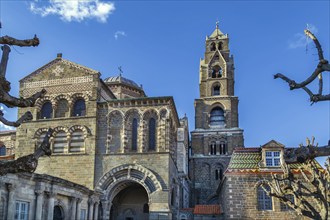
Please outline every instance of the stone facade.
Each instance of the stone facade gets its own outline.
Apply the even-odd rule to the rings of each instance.
[[[172,97],[147,97],[142,88],[132,81],[120,76],[107,78],[103,81],[99,72],[64,59],[60,53],[57,58],[24,78],[20,82],[20,95],[24,97],[29,96],[44,87],[47,91],[46,96],[37,100],[35,106],[18,110],[18,118],[27,111],[31,111],[34,119],[21,125],[16,131],[16,158],[32,153],[41,141],[49,127],[54,128],[51,144],[52,156],[40,158],[36,174],[45,174],[81,185],[93,191],[99,201],[96,207],[87,209],[86,218],[103,219],[179,219],[180,208],[188,208],[189,202],[188,154],[189,135],[187,118],[179,119]],[[65,219],[71,218],[64,211]],[[101,211],[95,215],[94,209]]]
[[[234,94],[234,63],[233,56],[230,56],[229,43],[228,35],[223,34],[217,26],[213,33],[206,39],[204,59],[200,60],[200,78],[199,82],[200,96],[195,102],[195,130],[191,132],[191,142],[192,154],[190,158],[190,175],[192,182],[192,198],[191,202],[193,206],[199,204],[219,204],[216,188],[219,184],[228,165],[234,147],[243,147],[243,131],[238,126],[238,99]]]
[[[0,161],[2,157],[4,159],[13,156],[15,153],[15,147],[16,135],[16,131],[2,131],[4,132],[0,132],[0,153],[1,151],[0,157]]]

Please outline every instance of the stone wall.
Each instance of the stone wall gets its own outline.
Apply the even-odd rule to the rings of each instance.
[[[0,147],[5,146],[6,148],[6,155],[11,155],[15,154],[15,149],[16,135],[16,131],[14,130],[12,131],[1,131],[0,134]]]
[[[196,157],[192,156],[190,162],[190,176],[192,183],[192,190],[191,201],[193,206],[197,204],[219,204],[217,193],[217,188],[221,180],[221,178],[230,161],[230,156],[224,156],[218,157],[220,156],[206,157]],[[217,169],[221,169],[221,174],[219,171],[217,179],[215,173]]]
[[[272,203],[273,205],[272,210],[258,210],[257,190],[257,186],[258,181],[266,178],[271,179],[270,174],[253,174],[249,173],[247,174],[226,174],[226,179],[223,186],[221,190],[220,198],[226,219],[265,219],[280,219],[278,220],[287,219],[308,219],[303,217],[299,216],[292,210],[282,211],[280,207],[280,202],[277,198],[272,198]]]

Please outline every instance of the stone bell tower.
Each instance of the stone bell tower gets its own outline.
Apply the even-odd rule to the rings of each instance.
[[[193,181],[193,190],[194,204],[218,204],[218,198],[216,194],[216,190],[223,176],[224,171],[228,165],[234,147],[244,147],[243,130],[239,128],[238,119],[238,98],[234,94],[234,60],[232,55],[230,55],[229,44],[229,38],[227,34],[223,34],[220,30],[217,21],[216,27],[212,34],[206,37],[204,58],[200,62],[199,81],[200,97],[195,100],[195,130],[191,132],[192,140],[192,154],[190,162],[191,168],[191,178]]]

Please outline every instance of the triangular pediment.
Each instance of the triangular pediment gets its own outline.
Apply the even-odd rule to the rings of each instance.
[[[97,71],[89,68],[73,62],[60,58],[56,58],[50,62],[33,72],[24,78],[19,81],[22,83],[32,82],[34,81],[53,80],[66,78],[79,77],[92,75],[97,74],[101,74]]]
[[[270,147],[268,148],[280,147],[284,147],[284,145],[274,140],[272,140],[261,146],[263,148],[267,148]]]

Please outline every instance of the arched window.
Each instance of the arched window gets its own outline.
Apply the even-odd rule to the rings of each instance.
[[[216,65],[217,66],[212,67],[212,78],[221,78],[222,76],[222,70],[220,66]]]
[[[138,132],[138,122],[136,118],[134,118],[132,124],[132,151],[136,151],[137,150],[137,146]]]
[[[67,142],[67,137],[66,132],[62,131],[61,131],[57,133],[54,139],[54,143],[53,150],[54,153],[64,153],[64,149]]]
[[[83,150],[84,146],[84,134],[82,130],[78,129],[74,131],[73,131],[71,135],[70,148],[70,152],[79,152]]]
[[[259,210],[272,210],[272,201],[271,197],[267,195],[267,194],[261,186],[259,186],[257,190],[258,207]],[[267,190],[270,190],[270,188],[269,186],[265,186],[266,191]]]
[[[36,149],[42,144],[42,143],[47,133],[45,130],[44,132],[42,132],[36,141],[36,147],[35,145]]]
[[[155,150],[156,148],[156,120],[154,118],[150,118],[149,123],[149,145],[148,149],[151,150]]]
[[[215,85],[213,88],[212,95],[213,93],[213,97],[214,96],[220,95],[220,86],[219,85]]]
[[[69,108],[68,101],[65,99],[59,99],[57,103],[57,107],[55,113],[55,118],[65,117],[66,116],[66,112],[68,112]]]
[[[85,100],[81,98],[79,99],[77,99],[74,104],[73,109],[72,116],[85,116],[86,114],[86,109]]]
[[[222,180],[223,176],[223,173],[221,168],[217,168],[215,171],[215,180]]]
[[[215,51],[216,49],[216,45],[213,41],[213,43],[211,43],[210,48],[211,51]]]
[[[60,206],[56,205],[55,207],[54,205],[54,209],[53,220],[63,220],[64,218],[64,214],[62,208]]]
[[[6,146],[4,145],[0,147],[0,156],[6,156]]]
[[[221,142],[220,145],[220,154],[226,154],[227,151],[225,142]]]
[[[210,114],[210,125],[213,126],[224,126],[225,119],[224,117],[224,113],[223,109],[219,107],[214,107],[216,108],[213,108]]]
[[[53,110],[51,102],[47,101],[48,102],[45,102],[42,106],[40,114],[40,119],[47,119],[52,118],[52,116]]]
[[[210,155],[216,155],[216,143],[214,142],[213,141],[210,145]]]
[[[221,42],[219,42],[218,46],[218,50],[222,50],[223,48],[223,43]]]

